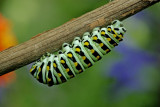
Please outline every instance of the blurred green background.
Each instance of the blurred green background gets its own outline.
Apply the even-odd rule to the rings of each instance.
[[[13,83],[8,86],[4,88],[0,88],[0,107],[70,107],[98,107],[96,106],[105,107],[159,107],[160,91],[160,77],[159,79],[160,69],[159,65],[160,59],[159,55],[160,53],[160,13],[160,4],[157,4],[123,21],[125,26],[127,30],[124,41],[109,54],[104,57],[101,61],[97,62],[94,66],[90,68],[84,73],[80,75],[66,83],[59,85],[51,87],[38,83],[30,74],[29,71],[31,65],[26,66],[17,70],[16,71],[16,79]],[[30,39],[37,34],[45,31],[59,26],[68,21],[72,19],[80,16],[86,13],[107,3],[109,1],[103,0],[32,0],[0,0],[0,12],[3,16],[9,20],[12,25],[12,29],[14,33],[18,40],[18,43],[22,43]]]

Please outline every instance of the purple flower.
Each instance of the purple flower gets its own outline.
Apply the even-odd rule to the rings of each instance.
[[[117,49],[116,47],[116,49],[119,53],[123,55],[123,57],[120,61],[116,62],[111,66],[111,70],[110,71],[109,76],[114,78],[116,81],[116,82],[111,89],[113,94],[123,90],[125,91],[127,90],[129,92],[141,90],[144,90],[143,84],[142,84],[140,76],[141,76],[144,71],[143,69],[153,66],[156,63],[157,59],[152,55],[143,50],[137,49],[139,48],[129,47],[124,44],[122,42]]]

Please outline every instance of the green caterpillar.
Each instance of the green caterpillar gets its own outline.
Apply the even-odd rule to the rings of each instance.
[[[123,26],[122,22],[118,20],[114,20],[109,26],[101,28],[99,27],[94,28],[91,34],[89,32],[85,32],[81,40],[80,37],[75,37],[72,43],[73,44],[64,43],[62,46],[62,50],[58,51],[58,54],[54,55],[55,54],[46,53],[46,55],[44,55],[34,64],[33,65],[30,71],[30,72],[38,81],[42,83],[47,84],[50,86],[63,83],[74,77],[78,74],[82,73],[83,72],[88,68],[92,66],[96,61],[100,60],[103,56],[104,55],[110,52],[114,47],[118,45],[119,42],[123,40],[123,36],[126,31],[126,30]]]

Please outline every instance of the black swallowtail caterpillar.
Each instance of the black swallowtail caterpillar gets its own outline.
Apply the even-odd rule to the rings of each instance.
[[[106,27],[101,28],[99,27],[94,28],[91,34],[89,32],[85,32],[81,40],[80,37],[75,37],[71,45],[65,42],[62,46],[62,50],[58,51],[58,54],[54,55],[54,54],[47,53],[40,58],[32,67],[30,71],[30,72],[38,81],[42,83],[47,84],[50,86],[63,83],[76,76],[76,75],[81,73],[85,71],[85,69],[91,67],[96,61],[100,60],[103,56],[111,51],[113,47],[117,46],[119,42],[123,40],[123,36],[126,31],[126,30],[123,26],[122,22],[118,20],[114,20],[111,24]]]

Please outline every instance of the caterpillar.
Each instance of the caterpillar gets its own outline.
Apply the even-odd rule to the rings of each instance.
[[[86,32],[83,35],[82,39],[79,37],[75,37],[72,43],[72,44],[65,43],[62,45],[62,49],[57,52],[57,54],[53,54],[49,53],[48,52],[44,55],[37,61],[32,66],[30,70],[30,73],[41,83],[47,84],[49,86],[60,84],[65,82],[79,74],[83,72],[88,68],[92,66],[96,62],[101,59],[104,55],[108,53],[123,40],[124,34],[126,30],[123,26],[122,22],[118,20],[114,20],[111,24],[106,27],[97,27],[93,29],[92,33]]]

